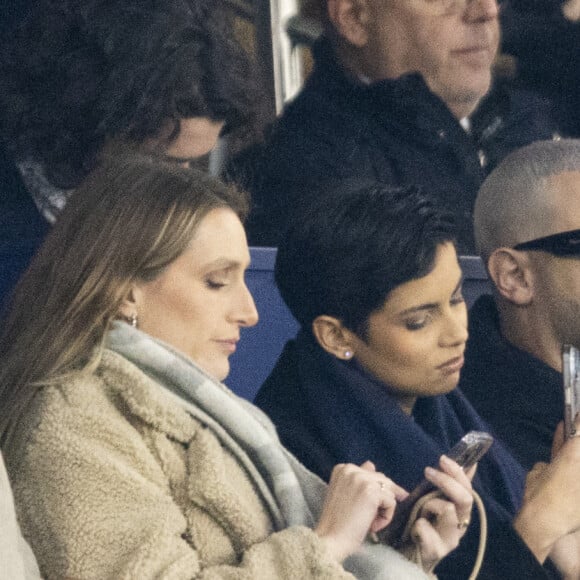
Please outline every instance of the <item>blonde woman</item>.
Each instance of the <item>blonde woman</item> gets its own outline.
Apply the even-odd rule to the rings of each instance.
[[[196,172],[148,160],[122,157],[105,161],[81,187],[50,234],[18,288],[0,343],[0,432],[25,537],[31,542],[45,578],[192,578],[265,579],[353,578],[348,569],[358,578],[424,578],[430,569],[457,544],[465,531],[454,524],[470,517],[472,503],[470,481],[456,464],[447,464],[428,477],[449,497],[435,523],[419,518],[408,553],[419,552],[422,568],[391,549],[364,539],[389,524],[396,502],[407,494],[370,464],[337,466],[328,486],[300,465],[279,443],[269,421],[259,411],[222,386],[242,328],[257,323],[258,316],[243,279],[250,257],[241,220],[248,209],[244,196]]]

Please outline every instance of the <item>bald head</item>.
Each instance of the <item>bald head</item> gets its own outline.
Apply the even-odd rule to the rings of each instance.
[[[558,141],[540,141],[513,152],[490,174],[481,187],[476,201],[474,215],[474,230],[477,250],[486,263],[493,250],[502,247],[510,247],[521,242],[579,227],[574,217],[580,212],[580,140],[567,139]],[[575,188],[569,185],[579,183]],[[570,216],[570,225],[566,223]]]

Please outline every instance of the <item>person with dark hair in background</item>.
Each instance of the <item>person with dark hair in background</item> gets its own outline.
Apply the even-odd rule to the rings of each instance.
[[[303,466],[282,447],[269,420],[260,411],[221,384],[229,372],[229,361],[244,328],[254,325],[259,318],[244,278],[250,257],[242,221],[248,210],[247,196],[201,172],[134,155],[103,160],[72,197],[18,285],[0,339],[0,438],[24,535],[31,544],[45,579],[92,578],[275,580],[353,580],[353,574],[362,580],[427,580],[429,570],[457,544],[466,531],[456,523],[470,518],[472,503],[471,482],[456,463],[448,462],[427,476],[449,501],[433,500],[425,506],[425,515],[443,510],[437,522],[419,518],[404,553],[422,559],[418,566],[392,548],[367,541],[367,535],[389,524],[397,501],[407,493],[368,462],[336,466],[328,486]]]
[[[455,249],[455,229],[448,214],[415,188],[394,189],[378,185],[351,187],[323,199],[301,215],[278,250],[275,275],[282,297],[302,327],[296,339],[289,342],[255,401],[272,418],[285,445],[310,469],[327,479],[333,463],[369,458],[378,468],[409,489],[420,483],[425,465],[431,465],[469,430],[488,430],[487,426],[457,387],[467,338],[467,311],[462,295],[462,275]],[[568,444],[563,456],[550,465],[543,480],[531,479],[523,502],[524,470],[498,440],[480,463],[472,485],[486,504],[489,526],[487,550],[479,578],[494,579],[549,578],[555,573],[554,563],[566,576],[579,562],[569,562],[561,550],[563,544],[578,542],[576,535],[567,535],[580,527],[580,501],[576,474],[580,464],[580,440]],[[467,577],[475,560],[480,527],[475,518],[457,549],[440,563],[436,570],[438,577],[456,580]]]
[[[214,0],[41,0],[3,41],[0,64],[0,302],[10,290],[73,191],[96,164],[102,151],[120,142],[187,164],[208,154],[215,145],[219,134],[245,122],[251,116],[253,99],[249,61],[237,43],[223,2]]]

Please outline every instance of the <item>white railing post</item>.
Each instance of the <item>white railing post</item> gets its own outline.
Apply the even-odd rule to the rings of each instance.
[[[270,15],[275,99],[276,113],[281,113],[285,103],[293,97],[301,88],[303,80],[303,65],[299,50],[294,49],[286,31],[286,26],[289,19],[298,13],[298,0],[270,0]]]

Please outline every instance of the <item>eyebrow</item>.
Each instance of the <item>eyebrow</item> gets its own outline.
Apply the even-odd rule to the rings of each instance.
[[[412,307],[411,307],[400,312],[399,315],[402,316],[426,310],[431,310],[435,309],[440,305],[437,303],[427,303]],[[456,294],[460,289],[463,283],[463,275],[461,275],[458,283],[452,293],[452,295]]]
[[[219,270],[230,270],[242,267],[245,267],[242,262],[235,260],[231,260],[223,258],[217,258],[217,259],[204,265],[204,270],[208,272]]]

